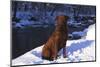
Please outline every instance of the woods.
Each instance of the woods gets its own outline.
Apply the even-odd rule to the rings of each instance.
[[[35,21],[33,20],[36,19],[34,20],[39,19],[37,20],[42,22],[40,23],[49,23],[49,24],[54,22],[52,21],[53,22],[49,22],[54,19],[53,18],[57,15],[58,15],[59,12],[66,15],[71,16],[69,17],[78,22],[79,18],[78,20],[78,17],[83,16],[93,16],[94,18],[95,14],[95,10],[97,10],[91,6],[81,5],[73,5],[67,4],[69,5],[63,4],[56,4],[52,3],[54,4],[46,3],[41,3],[33,2],[35,3],[31,2],[26,2],[12,1],[12,6],[13,4],[12,9],[12,14],[13,12],[12,17],[17,18],[23,19],[26,15],[26,19],[28,19],[28,20],[32,18],[34,18],[31,20]],[[17,14],[20,13],[20,15],[19,16],[15,15]],[[20,17],[21,14],[22,17]],[[24,13],[25,11],[25,15]]]

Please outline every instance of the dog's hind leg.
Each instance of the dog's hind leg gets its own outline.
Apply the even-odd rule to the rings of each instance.
[[[42,50],[42,59],[45,59],[49,60],[50,56],[50,51],[47,46],[44,46]]]

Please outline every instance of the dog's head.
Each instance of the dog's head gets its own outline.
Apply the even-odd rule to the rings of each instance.
[[[62,25],[67,23],[65,22],[70,18],[68,16],[60,15],[61,16],[57,16],[55,20],[56,20],[56,24],[58,25]]]

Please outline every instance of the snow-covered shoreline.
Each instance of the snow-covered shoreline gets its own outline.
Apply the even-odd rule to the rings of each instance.
[[[41,59],[41,54],[42,48],[43,46],[38,47],[34,49],[32,49],[32,50],[17,58],[13,60],[12,61],[12,66],[17,65],[23,65],[38,64],[42,64],[57,63],[69,62],[73,62],[88,61],[94,61],[95,59],[95,45],[96,47],[95,42],[95,24],[92,25],[88,27],[90,28],[86,29],[87,31],[87,35],[84,37],[78,40],[68,40],[66,46],[67,54],[67,58],[63,58],[62,55],[62,50],[59,52],[60,56],[57,60],[51,61]]]

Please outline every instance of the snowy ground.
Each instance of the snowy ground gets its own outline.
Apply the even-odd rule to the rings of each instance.
[[[32,50],[17,58],[13,60],[12,59],[12,63],[13,67],[15,65],[23,65],[38,64],[42,64],[57,63],[69,62],[73,62],[88,61],[94,61],[95,59],[95,45],[96,47],[95,42],[95,24],[88,27],[90,28],[84,30],[87,30],[87,35],[82,38],[78,40],[68,40],[66,46],[67,54],[67,58],[63,58],[62,55],[62,50],[59,52],[60,56],[57,60],[51,61],[41,59],[41,54],[42,48],[43,46],[38,47]]]

